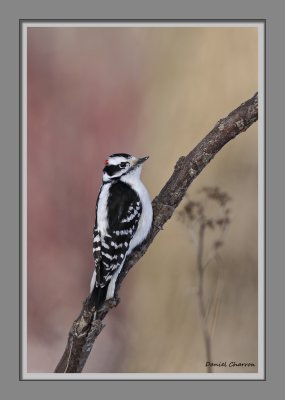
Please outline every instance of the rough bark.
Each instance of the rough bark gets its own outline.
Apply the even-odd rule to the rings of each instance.
[[[94,310],[90,297],[84,301],[82,310],[70,329],[67,344],[64,353],[55,370],[56,373],[78,373],[82,371],[96,338],[100,333],[104,326],[102,322],[109,310],[119,303],[118,293],[122,282],[126,276],[128,272],[144,254],[160,230],[163,229],[164,224],[170,219],[176,207],[178,206],[192,182],[222,148],[224,145],[241,133],[247,130],[258,118],[258,92],[252,98],[243,103],[226,117],[218,121],[214,127],[188,155],[179,158],[174,168],[174,172],[152,203],[154,215],[152,228],[148,238],[142,246],[130,254],[119,277],[114,299],[105,303],[103,307],[96,315],[96,320],[93,320]]]

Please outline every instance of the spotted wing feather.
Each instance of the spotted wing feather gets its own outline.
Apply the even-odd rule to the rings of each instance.
[[[120,182],[111,186],[108,202],[108,231],[106,235],[102,236],[95,223],[93,238],[93,251],[95,262],[96,274],[95,289],[97,293],[95,302],[97,306],[104,300],[104,296],[108,285],[112,277],[120,267],[124,261],[130,246],[131,241],[137,229],[142,210],[142,206],[138,196],[130,187]]]

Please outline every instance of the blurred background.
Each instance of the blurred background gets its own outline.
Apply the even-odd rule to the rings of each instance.
[[[150,157],[143,170],[142,178],[152,197],[156,196],[172,172],[177,158],[186,154],[212,129],[216,122],[253,95],[258,89],[257,28],[125,28],[30,28],[28,33],[28,372],[53,372],[65,348],[68,332],[89,291],[89,283],[93,272],[92,239],[96,200],[106,157],[116,151]],[[105,318],[106,326],[98,338],[83,372],[206,372],[206,358],[196,295],[197,282],[195,249],[188,231],[177,215],[184,205],[184,201],[157,237],[145,255],[129,273],[120,290],[121,304]],[[218,262],[212,261],[206,272],[206,295],[210,301],[222,274],[222,283],[219,287],[219,310],[211,336],[213,361],[253,362],[256,368],[214,368],[214,372],[256,372],[258,360],[257,309],[257,211],[257,123],[225,147],[194,182],[188,192],[189,198],[195,199],[197,193],[203,186],[218,186],[231,196],[232,218]]]

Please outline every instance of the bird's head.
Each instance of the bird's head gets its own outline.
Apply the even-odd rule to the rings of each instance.
[[[118,154],[113,154],[108,157],[105,162],[105,166],[103,170],[103,181],[106,182],[119,179],[130,175],[139,177],[140,175],[143,163],[149,158],[148,156],[140,158],[135,157],[128,154],[122,153],[116,153]]]

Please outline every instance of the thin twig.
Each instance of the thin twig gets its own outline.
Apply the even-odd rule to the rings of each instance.
[[[170,219],[175,209],[179,204],[184,196],[188,188],[193,181],[222,148],[227,143],[241,133],[247,130],[258,118],[258,94],[256,93],[253,97],[242,104],[225,118],[220,120],[211,131],[187,156],[179,158],[174,169],[173,173],[159,194],[152,202],[154,215],[153,224],[149,237],[141,247],[130,254],[119,277],[115,295],[115,301],[105,304],[104,309],[97,312],[95,321],[93,321],[94,308],[89,296],[85,301],[81,312],[79,316],[74,322],[70,330],[66,348],[62,357],[55,370],[56,373],[76,373],[81,372],[89,355],[95,340],[102,330],[104,326],[102,321],[112,307],[116,306],[118,302],[118,293],[122,282],[128,272],[144,254],[158,233],[163,227],[166,222]]]
[[[198,288],[197,295],[199,307],[199,312],[202,328],[203,335],[205,346],[206,354],[206,358],[207,362],[212,363],[211,341],[206,319],[206,311],[204,299],[204,270],[203,259],[205,231],[205,226],[202,222],[199,229],[198,242],[197,262],[198,282]],[[210,373],[212,372],[211,364],[207,364],[207,372]]]

